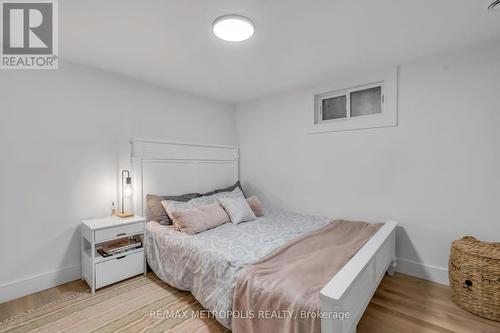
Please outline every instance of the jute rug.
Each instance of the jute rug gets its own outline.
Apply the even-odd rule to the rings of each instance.
[[[94,296],[89,293],[77,293],[25,313],[19,314],[0,322],[0,333],[46,332],[50,333],[65,332],[79,332],[83,333],[96,332],[176,332],[216,333],[229,331],[208,315],[189,292],[181,291],[169,286],[161,281],[153,273],[146,276],[140,276],[98,291]]]

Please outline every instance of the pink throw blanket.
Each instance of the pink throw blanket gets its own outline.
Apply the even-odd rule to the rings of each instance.
[[[321,319],[316,315],[320,310],[319,292],[329,281],[360,249],[380,228],[383,224],[373,224],[340,220],[334,220],[321,229],[289,242],[279,249],[256,263],[247,266],[238,275],[234,296],[233,309],[236,314],[232,320],[232,328],[234,333],[288,332],[320,332]]]

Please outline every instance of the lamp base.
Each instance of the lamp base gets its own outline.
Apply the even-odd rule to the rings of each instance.
[[[133,215],[135,214],[131,212],[127,212],[121,213],[121,212],[117,212],[115,215],[121,218],[126,218],[135,216]]]

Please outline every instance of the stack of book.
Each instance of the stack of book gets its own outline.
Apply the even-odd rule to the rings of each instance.
[[[117,240],[102,246],[101,248],[97,249],[97,252],[104,257],[106,257],[130,251],[141,247],[143,242],[139,239],[133,238],[126,238],[124,239]]]

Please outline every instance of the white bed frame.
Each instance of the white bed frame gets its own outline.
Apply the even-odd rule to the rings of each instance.
[[[145,215],[145,197],[148,193],[163,195],[176,195],[191,192],[204,192],[234,184],[239,178],[239,147],[187,143],[133,138],[131,142],[131,157],[134,192],[133,202],[135,211]],[[356,326],[385,273],[393,274],[396,267],[395,253],[396,243],[395,234],[397,223],[389,220],[329,282],[320,292],[321,312],[328,317],[343,314],[350,317],[343,320],[321,318],[321,332],[326,333],[356,333]]]

